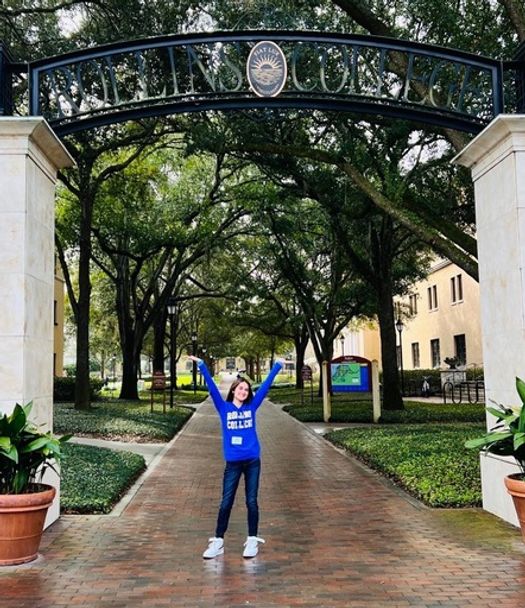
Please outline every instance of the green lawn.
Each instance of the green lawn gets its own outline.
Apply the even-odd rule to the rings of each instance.
[[[388,423],[458,422],[483,422],[485,418],[485,409],[484,404],[453,404],[433,403],[426,401],[411,401],[405,400],[405,411],[391,411],[383,409],[382,413],[381,422]],[[323,413],[322,398],[318,397],[316,387],[314,390],[313,405],[310,404],[310,390],[305,390],[303,397],[300,391],[294,388],[275,388],[270,391],[269,397],[273,402],[287,404],[282,408],[291,415],[304,422],[323,422]],[[373,422],[371,394],[367,393],[335,393],[332,398],[332,422]],[[300,404],[304,397],[304,405]]]
[[[69,443],[65,445],[62,463],[62,493],[61,502],[63,513],[108,513],[145,467],[144,457],[137,454]],[[139,442],[167,442],[178,432],[193,413],[193,408],[176,406],[163,414],[160,405],[156,403],[154,413],[150,412],[150,398],[138,402],[121,402],[117,400],[97,401],[89,411],[79,411],[74,409],[73,404],[54,404],[54,431],[58,434],[69,434],[113,440]]]
[[[364,428],[340,430],[326,435],[327,439],[348,451],[372,468],[380,472],[426,504],[433,507],[459,507],[478,506],[481,502],[481,487],[478,452],[463,448],[464,440],[481,435],[485,429],[485,404],[447,404],[405,400],[405,409],[401,411],[382,410],[381,424]],[[301,392],[291,388],[273,389],[269,397],[273,402],[287,404],[282,408],[291,415],[304,422],[323,422],[322,400],[314,387],[313,405],[311,405],[309,388],[301,396]],[[348,393],[335,393],[332,400],[332,422],[343,423],[372,423],[372,403],[370,394]],[[300,404],[304,396],[305,406]]]
[[[327,439],[350,452],[368,465],[384,474],[431,507],[462,507],[479,505],[481,500],[478,452],[463,448],[464,440],[480,435],[484,430],[484,406],[479,404],[447,405],[424,402],[406,402],[406,410],[399,412],[383,411],[382,421],[391,424],[359,429],[346,429],[328,434]],[[55,432],[99,437],[124,441],[168,441],[184,424],[194,411],[190,408],[177,406],[163,415],[159,402],[160,395],[156,396],[155,412],[150,414],[149,395],[139,403],[110,400],[97,402],[90,411],[75,411],[72,404],[55,404]],[[144,467],[144,460],[138,455],[69,444],[66,449],[63,465],[64,509],[70,512],[107,512]],[[369,422],[372,418],[372,401],[360,394],[336,394],[333,399],[332,418],[333,422]],[[300,405],[301,393],[293,388],[273,388],[270,397],[274,402],[293,404],[284,408],[302,421],[322,421],[322,406],[320,398],[314,397],[314,405]],[[193,398],[193,391],[179,392],[176,403]],[[204,393],[194,396],[200,400],[205,397]]]
[[[145,468],[145,461],[141,455],[102,448],[73,444],[64,445],[61,469],[61,510],[65,513],[108,513],[126,491]]]
[[[54,411],[54,431],[59,434],[71,434],[79,436],[91,436],[111,440],[143,442],[159,442],[169,441],[182,427],[193,412],[192,408],[176,406],[172,410],[168,407],[166,414],[162,413],[161,407],[157,404],[154,412],[150,413],[150,401],[143,400],[139,402],[122,402],[115,400],[95,402],[90,410],[86,411],[74,409],[73,404],[55,404]]]
[[[358,429],[343,429],[325,435],[328,440],[348,451],[368,465],[384,474],[430,507],[464,507],[479,506],[481,502],[481,485],[478,453],[474,450],[468,450],[463,447],[465,440],[481,435],[485,428],[483,424],[461,424],[453,425],[426,424],[389,427],[373,427]]]

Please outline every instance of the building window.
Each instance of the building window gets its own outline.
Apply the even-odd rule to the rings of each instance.
[[[420,366],[420,353],[419,344],[420,343],[416,342],[411,344],[412,356],[412,367],[415,368],[419,368]]]
[[[460,335],[454,335],[455,357],[457,358],[460,365],[466,365],[467,359],[466,346],[466,342],[465,333]]]
[[[433,339],[430,341],[431,359],[431,363],[433,368],[439,367],[441,363],[440,352],[440,344],[439,339]]]
[[[462,275],[458,273],[458,275],[451,278],[451,297],[452,303],[455,303],[463,301]]]
[[[57,301],[55,300],[54,299],[53,317],[54,321],[54,325],[56,326],[58,325],[57,310]]]
[[[417,313],[417,294],[413,294],[409,296],[409,309],[410,315],[416,315]]]
[[[437,286],[433,284],[433,286],[427,288],[428,298],[428,304],[429,310],[434,310],[438,308]]]

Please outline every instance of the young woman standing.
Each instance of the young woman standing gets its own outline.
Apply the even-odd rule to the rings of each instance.
[[[204,362],[196,357],[190,357],[198,366],[207,384],[210,395],[221,420],[225,468],[223,478],[223,492],[216,525],[215,536],[209,539],[209,545],[202,555],[207,560],[224,553],[224,539],[240,478],[244,475],[245,483],[246,502],[248,514],[248,535],[244,546],[243,557],[250,558],[257,556],[259,543],[265,543],[263,539],[258,537],[259,510],[257,501],[261,463],[260,458],[260,447],[256,427],[256,413],[265,398],[274,379],[282,367],[280,362],[275,363],[266,379],[254,394],[248,380],[239,377],[232,384],[224,401]]]

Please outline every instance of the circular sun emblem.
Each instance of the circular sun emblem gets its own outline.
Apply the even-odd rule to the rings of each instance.
[[[250,52],[247,62],[247,77],[251,88],[255,94],[261,97],[273,97],[279,95],[283,88],[287,77],[287,66],[284,54],[278,45],[269,41],[263,41],[256,44]]]

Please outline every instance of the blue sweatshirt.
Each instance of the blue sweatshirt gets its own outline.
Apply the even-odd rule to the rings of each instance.
[[[281,363],[276,362],[267,377],[256,392],[250,403],[246,403],[237,408],[232,402],[225,401],[222,397],[204,362],[200,361],[198,366],[207,384],[211,397],[220,417],[222,428],[224,457],[226,461],[236,461],[256,458],[260,457],[260,447],[256,430],[256,412],[266,396],[275,377],[282,367]]]

